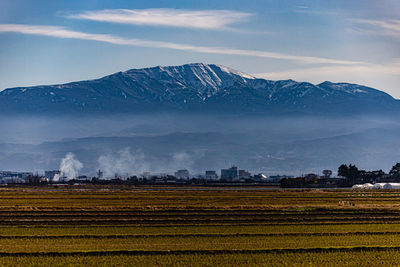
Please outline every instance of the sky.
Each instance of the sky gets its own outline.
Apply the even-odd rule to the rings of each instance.
[[[356,83],[373,87],[400,99],[400,0],[346,0],[324,1],[292,0],[260,1],[214,0],[194,1],[188,0],[138,1],[72,0],[64,1],[42,0],[0,0],[0,90],[13,87],[61,83],[98,78],[113,73],[130,69],[156,66],[179,65],[196,62],[221,64],[257,77],[274,80],[289,79],[319,83],[324,81]]]

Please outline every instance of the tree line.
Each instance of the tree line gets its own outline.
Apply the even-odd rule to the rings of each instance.
[[[338,169],[338,175],[346,178],[346,179],[350,184],[361,183],[371,183],[379,181],[394,182],[400,182],[400,163],[396,163],[391,169],[387,175],[383,170],[372,170],[374,171],[359,170],[355,165],[351,164],[348,165],[344,164],[340,165]]]

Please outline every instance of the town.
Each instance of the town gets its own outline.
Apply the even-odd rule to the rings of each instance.
[[[359,188],[364,188],[371,187],[375,184],[390,183],[396,183],[400,182],[400,163],[396,163],[387,174],[382,170],[371,171],[359,170],[355,165],[351,165],[342,164],[338,169],[337,176],[332,176],[332,170],[323,170],[321,175],[310,173],[297,177],[285,175],[278,175],[268,176],[262,173],[254,174],[235,166],[225,169],[221,169],[219,174],[214,170],[208,170],[201,174],[193,175],[186,169],[177,170],[173,175],[165,173],[153,174],[149,172],[145,172],[140,175],[123,175],[115,174],[114,177],[105,177],[102,171],[98,170],[96,176],[90,177],[85,175],[70,177],[65,176],[60,170],[52,170],[46,171],[41,175],[37,173],[29,172],[0,171],[0,183],[3,185],[11,185],[26,184],[30,185],[65,184],[116,184],[139,185],[244,185],[262,185],[286,188],[344,188],[348,187]]]

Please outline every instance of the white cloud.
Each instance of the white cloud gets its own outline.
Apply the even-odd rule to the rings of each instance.
[[[140,25],[178,27],[204,29],[227,29],[230,24],[247,20],[252,14],[248,13],[228,10],[190,10],[168,9],[107,9],[105,10],[87,11],[77,14],[66,15],[67,18],[82,19],[106,22]]]
[[[358,25],[358,26],[351,28],[351,30],[352,30],[359,33],[369,34],[390,35],[388,36],[400,37],[400,20],[393,19],[384,21],[382,20],[377,20],[357,19],[350,19],[348,20]]]
[[[308,6],[297,6],[292,12],[299,13],[310,15],[323,16],[327,16],[338,15],[338,12],[334,10],[327,10],[315,9]]]
[[[389,93],[393,96],[400,99],[400,59],[384,64],[347,65],[338,65],[313,68],[305,68],[281,71],[282,72],[256,73],[251,75],[256,77],[275,80],[292,79],[300,81],[308,81],[316,84],[327,80],[335,82],[347,82],[367,85]]]
[[[226,55],[234,55],[286,60],[294,61],[305,64],[339,64],[343,65],[366,64],[365,62],[344,60],[336,59],[332,59],[321,57],[303,56],[291,55],[266,51],[253,50],[237,49],[225,47],[221,47],[199,46],[168,42],[137,39],[130,38],[130,39],[107,34],[95,34],[69,30],[63,27],[34,25],[14,24],[0,24],[0,32],[10,32],[35,35],[40,35],[61,38],[65,38],[97,41],[119,45],[124,45],[155,48],[162,48],[203,53]]]

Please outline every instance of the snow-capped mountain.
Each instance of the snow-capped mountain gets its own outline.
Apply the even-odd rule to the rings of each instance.
[[[400,111],[400,102],[389,95],[379,90],[355,84],[326,82],[316,85],[309,83],[290,80],[275,81],[259,79],[221,65],[196,63],[179,66],[156,67],[130,70],[113,74],[99,79],[57,85],[11,88],[0,92],[0,113],[49,113],[53,114],[74,113],[100,113],[104,112],[123,113],[136,113],[160,111],[227,112],[247,112],[288,113],[292,112],[321,113],[388,112],[395,112]]]

